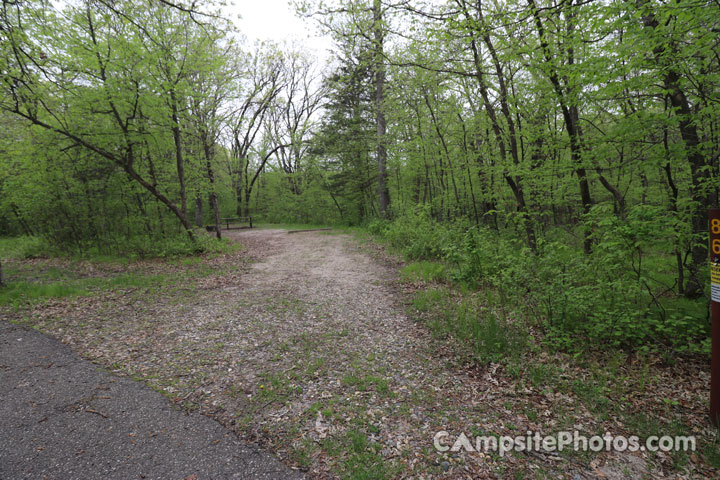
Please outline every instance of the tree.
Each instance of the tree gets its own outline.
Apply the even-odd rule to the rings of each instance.
[[[373,187],[376,183],[377,168],[373,168],[371,155],[376,146],[377,134],[375,122],[372,64],[365,58],[369,51],[361,48],[358,52],[347,51],[337,71],[327,79],[327,100],[323,122],[313,141],[313,154],[322,158],[323,170],[327,173],[326,188],[334,203],[346,221],[352,224],[361,223],[378,214],[376,204],[378,197]]]
[[[203,68],[198,68],[190,73],[190,82],[195,86],[190,97],[190,115],[189,120],[204,161],[206,177],[209,185],[209,201],[215,225],[214,231],[217,238],[221,238],[221,225],[215,164],[218,150],[222,148],[220,144],[223,127],[230,117],[231,112],[226,104],[226,100],[232,97],[232,89],[234,85],[235,66],[227,59],[240,56],[242,53],[233,42],[222,48],[213,42],[208,42],[204,50],[209,53],[208,58]]]
[[[194,28],[196,33],[207,31],[207,26],[200,28],[193,22],[184,22],[176,9],[156,4],[143,7],[127,2],[96,7],[68,5],[62,17],[43,9],[43,3],[4,4],[2,33],[3,59],[1,108],[62,139],[65,149],[80,148],[120,169],[175,216],[189,236],[193,236],[191,224],[187,217],[183,149],[180,138],[179,88],[184,78],[179,67],[192,62],[187,58],[175,58],[168,46],[175,45],[174,31],[166,26],[165,19],[175,18],[178,29],[186,33]],[[175,202],[169,192],[173,182],[164,178],[164,165],[157,162],[156,154],[167,147],[168,132],[173,136],[176,161],[176,178],[180,194],[179,204]],[[186,52],[192,49],[186,43],[180,48]],[[155,138],[154,146],[147,140]]]
[[[351,50],[362,48],[367,50],[367,55],[357,56],[368,63],[373,75],[374,118],[376,131],[375,146],[378,210],[381,217],[389,216],[390,200],[387,169],[387,131],[385,106],[386,88],[386,64],[385,46],[389,31],[388,8],[379,0],[374,0],[370,3],[341,1],[329,5],[322,1],[316,2],[305,2],[298,5],[298,11],[316,17],[327,32],[331,33],[340,45]]]
[[[237,202],[236,212],[238,216],[249,214],[250,182],[250,152],[263,128],[263,120],[273,105],[283,86],[283,57],[274,45],[260,45],[238,70],[245,73],[238,78],[234,100],[236,104],[228,119],[231,145],[231,155],[227,164],[227,168],[232,180]]]
[[[384,46],[386,31],[384,23],[384,13],[381,0],[373,0],[372,12],[373,50],[373,65],[375,81],[375,109],[377,132],[377,141],[378,187],[378,197],[379,213],[381,217],[387,217],[390,205],[390,198],[387,183],[387,145],[385,107],[385,63]]]
[[[281,145],[287,146],[277,150],[278,167],[285,174],[291,191],[295,196],[301,193],[303,184],[302,171],[310,146],[310,139],[315,132],[318,121],[318,112],[323,106],[327,91],[311,58],[299,52],[290,52],[286,55],[285,66],[285,84],[278,97],[278,101],[272,107],[265,123],[266,134],[271,138],[271,144],[276,146]]]
[[[693,201],[690,214],[693,236],[690,249],[689,278],[684,291],[685,297],[696,298],[703,294],[703,283],[699,273],[707,261],[707,224],[706,207],[718,204],[716,180],[712,178],[713,162],[718,157],[704,140],[700,129],[705,126],[702,119],[708,112],[707,94],[714,82],[712,77],[717,78],[717,68],[710,70],[711,56],[717,57],[717,18],[713,19],[712,15],[717,13],[717,9],[700,4],[692,6],[687,12],[643,1],[638,3],[642,16],[642,27],[647,34],[642,36],[647,51],[652,52],[652,63],[661,82],[676,120],[691,175],[690,195]],[[697,104],[692,104],[688,91],[694,80],[698,80]],[[683,37],[689,34],[693,39],[693,45],[698,48],[689,53]],[[683,77],[688,77],[687,86]]]

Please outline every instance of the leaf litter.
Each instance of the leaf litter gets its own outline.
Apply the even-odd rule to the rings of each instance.
[[[365,468],[375,478],[611,478],[713,478],[719,472],[694,452],[679,463],[671,454],[515,452],[501,457],[493,452],[438,452],[432,447],[435,432],[446,431],[453,435],[523,435],[528,431],[550,434],[573,428],[588,436],[599,433],[636,434],[612,409],[621,408],[636,416],[652,411],[666,423],[676,422],[714,446],[716,433],[705,419],[709,389],[708,367],[696,359],[669,365],[625,362],[604,385],[593,385],[610,406],[598,413],[590,391],[585,398],[575,389],[557,389],[558,383],[580,385],[592,377],[593,365],[581,365],[569,356],[536,348],[523,358],[528,367],[518,374],[502,364],[476,365],[463,360],[461,347],[451,340],[434,338],[408,305],[411,293],[425,286],[398,281],[398,260],[373,243],[360,244],[350,236],[312,232],[291,235],[279,230],[245,230],[228,234],[247,250],[208,257],[189,265],[175,262],[145,261],[122,266],[52,263],[53,268],[75,269],[69,275],[111,276],[119,271],[169,276],[175,281],[153,287],[102,290],[91,296],[58,299],[14,309],[2,308],[1,317],[33,326],[63,341],[86,357],[116,373],[131,376],[168,395],[177,405],[209,415],[244,437],[271,450],[290,465],[318,479],[348,477]],[[547,365],[558,379],[534,382],[527,379],[529,370]],[[44,268],[41,259],[22,268]]]

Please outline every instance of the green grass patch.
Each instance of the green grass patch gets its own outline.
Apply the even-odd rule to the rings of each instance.
[[[25,303],[33,303],[51,298],[61,298],[71,296],[86,295],[90,294],[86,287],[82,285],[62,283],[40,284],[23,282],[13,282],[0,290],[0,305],[5,305],[18,306]]]
[[[77,260],[87,260],[96,262],[125,264],[136,259],[157,258],[180,258],[202,254],[209,255],[231,253],[242,247],[235,242],[225,239],[219,240],[203,231],[196,235],[195,241],[191,241],[187,235],[181,234],[166,236],[150,237],[146,235],[126,238],[110,238],[92,243],[67,245],[54,245],[44,238],[25,236],[0,238],[0,258],[24,259],[46,257],[65,257]]]
[[[444,306],[450,292],[445,288],[434,288],[432,289],[422,290],[416,293],[412,301],[413,307],[418,311],[423,313]]]
[[[484,309],[476,296],[467,294],[459,297],[453,296],[452,291],[446,288],[438,288],[418,291],[413,299],[413,307],[422,314],[427,326],[437,338],[453,338],[465,349],[471,352],[475,360],[481,363],[505,361],[512,358],[517,358],[525,349],[527,340],[524,334],[491,311]]]
[[[341,383],[346,386],[352,387],[359,391],[366,391],[373,390],[382,395],[389,395],[390,391],[388,381],[384,378],[372,375],[363,375],[358,372],[344,376]]]
[[[400,468],[387,462],[379,452],[382,448],[381,444],[368,441],[367,434],[359,429],[350,429],[332,449],[338,453],[342,452],[346,453],[339,466],[342,478],[352,480],[381,480],[394,478],[399,473]]]
[[[170,285],[174,280],[165,275],[143,275],[127,273],[111,277],[99,277],[50,282],[46,283],[32,282],[9,282],[7,286],[0,290],[0,305],[7,305],[18,307],[24,304],[32,304],[54,298],[60,298],[76,296],[88,296],[102,290],[136,288],[152,288]]]
[[[0,258],[26,259],[31,258],[44,257],[59,254],[58,250],[51,247],[45,240],[40,237],[23,236],[17,237],[0,237]]]
[[[422,281],[427,283],[436,282],[443,282],[446,278],[446,269],[441,263],[429,261],[416,261],[410,263],[401,269],[401,279],[404,281]]]
[[[296,384],[298,378],[297,374],[290,372],[281,375],[271,372],[265,372],[259,375],[260,382],[257,387],[256,393],[256,397],[264,406],[273,403],[279,403],[284,404],[292,397],[301,393],[303,388]]]

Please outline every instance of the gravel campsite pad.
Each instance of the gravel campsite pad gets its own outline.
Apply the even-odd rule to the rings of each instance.
[[[379,248],[344,234],[255,229],[232,232],[228,236],[244,245],[241,251],[192,262],[142,262],[122,268],[159,276],[158,285],[105,289],[92,295],[70,297],[2,311],[2,317],[41,329],[112,372],[133,377],[166,394],[176,403],[211,416],[247,439],[272,451],[288,465],[307,471],[311,478],[507,478],[638,478],[643,475],[681,475],[667,466],[674,461],[668,453],[513,453],[502,456],[487,452],[436,452],[432,442],[437,431],[475,435],[522,435],[531,430],[547,434],[574,427],[592,436],[608,427],[624,432],[613,418],[596,418],[575,395],[536,388],[517,381],[499,364],[471,368],[459,362],[446,341],[433,338],[408,307],[410,285],[398,283],[398,264]],[[709,379],[700,368],[688,367],[685,380],[698,386],[684,398],[685,423],[700,435],[708,434],[702,417]],[[79,275],[114,275],[119,273],[77,266]],[[647,382],[656,382],[659,389],[672,389],[660,370]],[[690,456],[686,467],[710,476],[707,469]],[[537,354],[542,361],[560,366],[567,360]],[[655,398],[629,399],[646,409]]]

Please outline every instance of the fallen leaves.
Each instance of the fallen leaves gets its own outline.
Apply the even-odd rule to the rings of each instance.
[[[335,478],[356,452],[375,452],[396,476],[422,478],[489,478],[514,474],[574,478],[590,475],[619,479],[623,470],[651,475],[676,474],[667,458],[631,457],[602,453],[586,461],[573,456],[519,454],[502,457],[479,452],[440,453],[431,448],[436,431],[473,434],[516,435],[531,430],[547,434],[570,427],[588,433],[601,430],[632,434],[629,427],[613,415],[602,420],[588,410],[592,405],[571,392],[554,390],[541,382],[536,384],[496,363],[481,367],[462,364],[456,356],[458,346],[432,338],[428,331],[405,314],[406,292],[422,286],[396,284],[396,261],[374,246],[372,259],[346,236],[317,234],[289,235],[278,231],[248,230],[232,234],[247,246],[247,253],[222,255],[191,266],[158,262],[139,262],[121,268],[181,276],[181,286],[102,291],[93,296],[51,301],[24,311],[1,311],[6,318],[28,319],[29,323],[59,338],[112,371],[136,377],[171,397],[177,404],[211,415],[246,438],[271,449],[291,464],[300,464],[315,478]],[[712,436],[704,415],[709,382],[705,366],[690,362],[674,366],[633,362],[621,367],[622,378],[613,378],[603,389],[631,392],[616,404],[634,411],[658,411],[670,421],[679,419],[699,435]],[[543,351],[527,359],[530,365],[552,365],[566,383],[589,381],[591,371],[564,356]],[[77,275],[113,275],[101,266],[83,265]],[[704,460],[693,452],[688,471]],[[195,274],[206,267],[213,271],[209,276]],[[700,473],[718,473],[705,465]],[[248,267],[248,257],[256,261]]]

